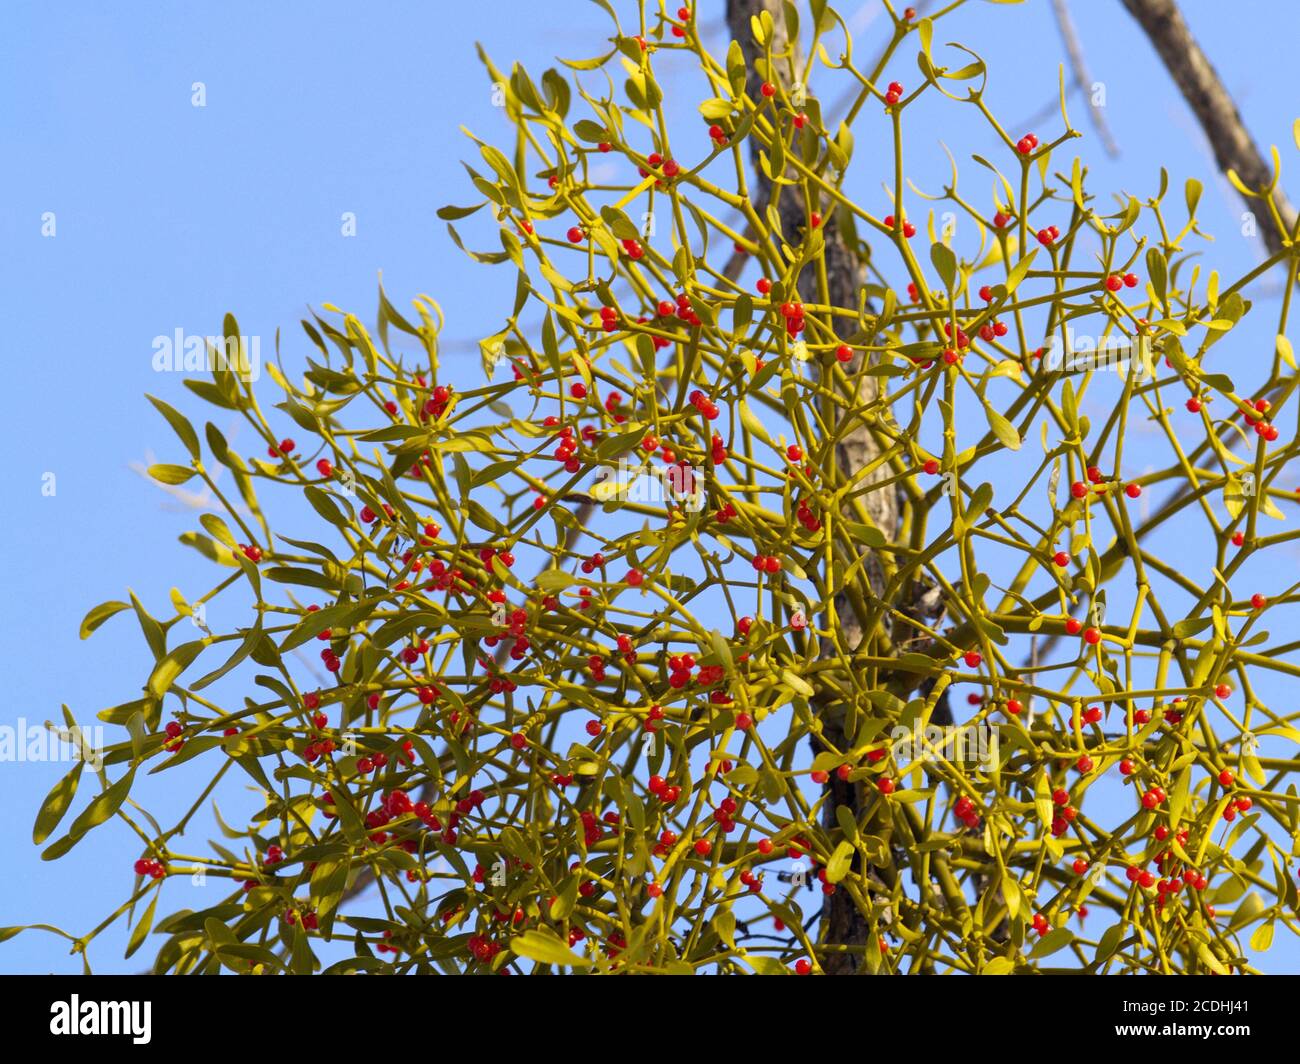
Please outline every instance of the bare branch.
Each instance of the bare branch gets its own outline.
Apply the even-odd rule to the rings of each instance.
[[[1272,168],[1253,141],[1234,102],[1208,58],[1195,39],[1173,0],[1123,0],[1125,6],[1139,23],[1196,116],[1214,151],[1218,166],[1225,172],[1233,170],[1248,189],[1266,189],[1273,180]],[[1289,241],[1296,222],[1296,213],[1280,189],[1274,189],[1272,199],[1285,228],[1281,229],[1270,211],[1258,212],[1257,223],[1270,253],[1276,253]]]
[[[1082,46],[1068,9],[1067,0],[1052,0],[1053,11],[1071,67],[1073,78],[1078,89],[1088,102],[1092,122],[1107,154],[1113,158],[1119,156],[1119,148],[1110,130],[1102,109],[1093,99],[1092,86],[1093,80],[1088,70]]]

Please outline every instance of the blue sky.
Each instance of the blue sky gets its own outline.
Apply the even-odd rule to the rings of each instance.
[[[7,688],[0,723],[55,719],[66,702],[83,722],[137,692],[152,662],[132,622],[120,617],[83,644],[76,633],[87,607],[133,590],[165,614],[168,589],[207,590],[208,566],[175,538],[196,523],[129,467],[152,449],[160,461],[177,460],[177,444],[142,396],[148,392],[208,417],[175,375],[151,369],[154,336],[219,331],[222,314],[233,310],[245,332],[269,339],[281,328],[288,352],[303,351],[297,320],[325,301],[373,317],[378,274],[397,305],[424,291],[446,310],[450,359],[477,373],[475,341],[498,327],[514,278],[471,263],[454,248],[435,212],[442,204],[474,200],[458,160],[471,154],[461,124],[488,139],[506,133],[473,46],[481,40],[501,67],[521,59],[536,76],[557,54],[576,59],[604,51],[607,16],[582,0],[535,4],[482,0],[475,4],[380,3],[110,5],[9,0],[0,32],[0,139],[7,156],[0,205],[0,303],[5,355],[0,480],[10,515],[0,532],[9,569],[0,653]],[[1123,155],[1107,160],[1076,96],[1071,107],[1094,190],[1153,192],[1160,165],[1169,169],[1176,191],[1188,175],[1204,181],[1203,226],[1218,237],[1207,256],[1226,278],[1242,274],[1260,258],[1259,244],[1240,234],[1241,203],[1220,176],[1186,106],[1117,0],[1072,4],[1094,79],[1106,84],[1106,114]],[[42,863],[29,833],[37,805],[64,765],[0,764],[1,925],[46,921],[85,931],[128,893],[136,844],[118,824],[96,832],[55,865]],[[1186,0],[1184,7],[1259,141],[1291,160],[1293,24],[1262,34],[1252,14],[1276,20],[1283,5],[1236,5]],[[1062,50],[1047,0],[1006,7],[975,0],[939,25],[936,41],[960,40],[990,61],[989,103],[1013,130],[1053,101]],[[951,147],[971,183],[988,188],[968,154],[995,147],[960,108],[934,105],[931,136],[912,133],[910,163],[917,183],[935,190],[948,173],[939,139]],[[59,940],[33,932],[0,946],[0,971],[79,971]],[[874,0],[835,4],[870,43],[885,31]],[[1265,967],[1296,971],[1300,957],[1294,941],[1281,929]],[[131,970],[117,933],[93,953],[97,970]],[[155,777],[141,791],[146,804],[188,800],[189,790]],[[853,189],[867,199],[884,195],[868,160]],[[896,59],[897,76],[911,88],[918,76],[910,46]],[[721,42],[721,0],[709,0],[700,20]],[[1264,320],[1276,313],[1276,295],[1259,292]],[[344,212],[356,214],[356,236],[341,235]],[[44,212],[54,212],[56,236],[41,235]],[[204,83],[207,106],[192,106],[195,82]],[[871,159],[869,135],[858,134],[858,156]],[[694,112],[694,81],[677,111]],[[41,494],[48,473],[56,475],[56,495]],[[1059,131],[1059,114],[1037,128]]]

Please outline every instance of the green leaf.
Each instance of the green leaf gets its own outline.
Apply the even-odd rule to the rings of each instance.
[[[931,259],[946,289],[952,291],[955,284],[957,265],[955,256],[952,250],[944,244],[936,242],[931,246]]]
[[[143,943],[152,927],[157,902],[161,891],[155,890],[151,901],[144,913],[137,922],[131,933],[124,956],[129,959]]]
[[[37,814],[33,829],[33,843],[38,845],[45,841],[61,821],[71,804],[76,792],[85,763],[79,760],[74,766],[50,791]]]
[[[54,860],[64,855],[75,846],[86,833],[109,819],[116,813],[128,796],[136,770],[132,767],[126,774],[95,798],[73,822],[66,836],[45,849],[42,853],[42,860]]]
[[[128,603],[115,600],[111,600],[100,604],[90,610],[81,622],[80,631],[80,639],[85,640],[108,619],[118,613],[131,607]]]
[[[590,963],[575,953],[549,929],[538,928],[530,930],[510,941],[510,949],[517,955],[541,964],[586,969],[590,968]]]
[[[237,541],[222,518],[212,513],[205,513],[200,516],[200,522],[213,538],[227,547],[233,549],[237,547]]]
[[[148,475],[152,478],[161,483],[174,486],[185,483],[196,475],[195,471],[187,467],[171,464],[155,464],[148,467]]]
[[[1056,928],[1041,938],[1031,951],[1029,955],[1032,960],[1047,956],[1070,944],[1074,939],[1073,933],[1067,928]]]
[[[854,851],[854,843],[847,841],[842,841],[837,846],[826,866],[825,870],[827,882],[834,883],[840,882],[848,873]]]
[[[1027,273],[1033,261],[1038,249],[1032,249],[1022,258],[1010,272],[1005,283],[1005,287],[1008,295],[1014,292]]]
[[[545,592],[553,592],[565,589],[577,583],[577,578],[563,570],[555,569],[541,571],[536,578],[536,582],[539,589]]]
[[[566,880],[564,885],[552,901],[549,908],[550,919],[561,922],[567,919],[575,908],[580,884],[579,877],[571,874]]]
[[[188,451],[192,460],[197,461],[200,457],[200,447],[197,435],[191,423],[181,414],[164,401],[150,395],[145,395],[169,423]]]
[[[205,639],[182,644],[169,653],[158,662],[150,676],[146,686],[148,693],[158,700],[170,689],[173,683],[210,643]]]
[[[1015,919],[1019,911],[1021,900],[1021,892],[1017,880],[1009,873],[1004,873],[1002,880],[1002,893],[1006,903],[1009,917]]]
[[[1012,423],[1005,417],[991,407],[985,407],[986,415],[990,428],[1001,443],[1006,447],[1012,450],[1018,450],[1022,444],[1019,434]]]

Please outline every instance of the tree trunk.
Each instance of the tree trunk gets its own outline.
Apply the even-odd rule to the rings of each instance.
[[[800,297],[806,302],[825,302],[840,308],[857,308],[865,267],[843,238],[834,213],[823,204],[824,224],[826,292],[820,292],[816,269],[809,265],[799,279]],[[841,888],[824,900],[822,942],[858,948],[859,952],[831,952],[821,959],[826,974],[854,974],[862,969],[861,947],[866,943],[871,927],[848,891]],[[781,0],[727,0],[727,23],[732,37],[741,44],[748,66],[747,92],[751,100],[762,102],[755,58],[761,58],[753,39],[750,18],[767,9],[777,29],[771,53],[779,54],[788,47]],[[837,466],[844,476],[851,476],[880,454],[878,443],[864,423],[842,437],[836,447]],[[835,808],[842,804],[859,820],[864,804],[860,783],[844,782],[833,774],[826,788],[822,819],[828,828],[836,828]],[[785,238],[793,245],[807,225],[808,207],[799,186],[783,186],[776,206]],[[871,520],[887,538],[894,538],[898,523],[898,499],[894,489],[866,493],[862,498]],[[818,706],[825,746],[842,749],[850,745],[843,732],[843,709],[824,699]],[[856,651],[864,642],[864,633],[852,605],[842,595],[836,604],[843,645]],[[761,194],[755,198],[760,216],[766,211],[773,189],[757,164],[758,142],[753,140],[755,181]],[[871,402],[877,396],[877,378],[861,374],[857,379],[857,404]],[[870,558],[866,569],[873,593],[884,592],[881,566]],[[855,319],[842,317],[835,320],[836,334],[845,338],[854,331]],[[851,873],[865,884],[868,871],[855,860]],[[845,367],[851,377],[862,367],[861,352]],[[781,78],[790,89],[784,63],[776,63],[773,79]],[[890,475],[884,467],[867,480],[879,482]],[[827,640],[822,643],[823,656],[837,654]]]

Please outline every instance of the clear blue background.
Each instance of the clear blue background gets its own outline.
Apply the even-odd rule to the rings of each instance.
[[[173,584],[192,596],[208,588],[210,568],[175,538],[196,523],[127,466],[152,448],[160,461],[177,460],[180,447],[141,395],[152,392],[197,415],[212,416],[181,385],[179,375],[152,372],[152,339],[159,334],[218,332],[223,313],[235,311],[244,332],[269,339],[282,328],[289,359],[306,349],[297,323],[308,306],[331,302],[372,319],[379,270],[395,304],[427,291],[446,309],[450,357],[477,373],[476,340],[497,328],[513,288],[513,272],[474,266],[453,248],[436,208],[475,200],[457,159],[473,152],[457,127],[502,140],[507,131],[473,47],[480,39],[502,68],[519,58],[536,77],[556,54],[576,59],[604,52],[609,20],[596,6],[575,0],[539,4],[485,0],[466,5],[378,2],[117,4],[8,0],[0,14],[0,318],[3,367],[3,554],[7,564],[0,650],[5,689],[0,722],[57,720],[61,701],[88,722],[98,710],[135,697],[152,661],[128,614],[82,644],[76,630],[87,607],[132,589],[163,617]],[[1226,278],[1239,275],[1260,259],[1259,244],[1239,234],[1240,202],[1216,169],[1193,118],[1118,0],[1076,0],[1072,7],[1095,79],[1106,83],[1106,115],[1123,152],[1119,161],[1105,159],[1078,96],[1070,104],[1093,189],[1152,193],[1161,164],[1170,169],[1177,218],[1184,176],[1204,181],[1203,225],[1218,238],[1208,256]],[[30,840],[31,818],[64,765],[0,763],[0,925],[47,921],[85,932],[127,895],[137,843],[119,824],[94,832],[62,861],[45,865]],[[1259,141],[1292,160],[1294,5],[1187,0],[1183,6]],[[976,1],[939,24],[935,41],[959,40],[983,54],[994,73],[988,102],[1012,131],[1051,104],[1063,50],[1046,0],[1005,7]],[[920,186],[935,192],[948,173],[940,138],[961,160],[966,191],[986,202],[988,182],[968,153],[999,150],[968,110],[938,101],[909,132],[909,169]],[[61,939],[30,932],[0,946],[0,971],[80,971]],[[867,203],[883,198],[873,141],[879,122],[857,136],[860,170],[850,188]],[[837,4],[872,52],[887,31],[877,3]],[[138,970],[149,951],[123,962],[124,931],[114,931],[91,951],[97,971]],[[148,780],[135,796],[156,810],[193,799],[193,790],[165,778]],[[1282,928],[1262,964],[1273,972],[1300,968],[1295,940]],[[702,7],[701,23],[723,47],[722,0]],[[909,43],[890,72],[911,87],[919,77]],[[1257,290],[1265,336],[1277,293]],[[693,78],[676,109],[691,116],[700,88]],[[42,212],[57,213],[57,237],[41,236]],[[357,237],[340,236],[341,214],[357,214]],[[1038,120],[1040,137],[1060,130],[1059,114]],[[164,904],[198,906],[175,885]],[[195,81],[206,85],[207,107],[190,105]],[[675,83],[671,61],[659,69],[671,99]],[[40,494],[46,472],[57,475],[57,495]],[[231,442],[256,454],[245,432]]]

